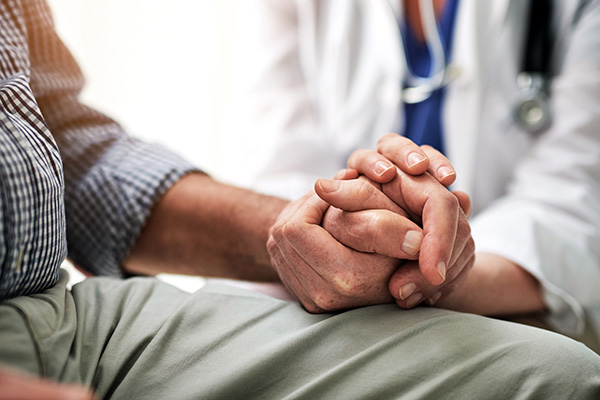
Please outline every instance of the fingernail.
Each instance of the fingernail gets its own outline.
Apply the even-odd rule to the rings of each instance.
[[[410,295],[414,293],[417,287],[414,283],[408,283],[404,285],[399,289],[399,296],[401,300],[406,300]]]
[[[423,297],[421,293],[416,293],[414,294],[408,298],[406,304],[408,308],[411,308],[415,306],[421,302]]]
[[[340,181],[331,180],[327,179],[322,179],[319,181],[319,185],[322,191],[326,193],[333,193],[339,190],[341,185]]]
[[[393,168],[393,167],[394,166],[389,163],[383,161],[379,161],[375,164],[374,169],[377,175],[380,176],[382,175],[389,170]]]
[[[442,295],[441,291],[439,291],[435,293],[427,300],[427,303],[431,306],[435,305],[436,302],[440,299]]]
[[[438,171],[439,179],[442,179],[454,174],[454,171],[448,167],[440,167]]]
[[[425,161],[426,159],[424,156],[418,153],[414,152],[413,152],[408,155],[408,165],[409,167],[413,167]]]
[[[446,277],[446,265],[444,261],[440,261],[437,266],[437,269],[439,274],[442,278],[443,281],[445,281]]]
[[[419,251],[423,237],[422,233],[418,231],[408,231],[405,235],[404,240],[402,244],[402,250],[406,253],[410,255],[415,255]]]

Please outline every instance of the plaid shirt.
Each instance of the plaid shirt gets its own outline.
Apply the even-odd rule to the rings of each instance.
[[[160,146],[144,143],[130,137],[112,120],[80,103],[77,98],[83,84],[83,77],[76,63],[55,32],[50,12],[44,0],[3,0],[0,4],[0,300],[40,291],[53,285],[58,279],[60,265],[67,255],[78,265],[95,274],[121,275],[120,263],[127,255],[145,222],[154,203],[182,175],[194,169],[191,165]]]

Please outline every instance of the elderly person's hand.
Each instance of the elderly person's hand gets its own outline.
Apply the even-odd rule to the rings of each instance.
[[[286,288],[294,295],[309,312],[327,312],[362,306],[392,302],[393,298],[388,291],[388,282],[402,261],[374,253],[361,252],[343,245],[321,226],[325,214],[330,206],[312,192],[290,204],[281,214],[271,230],[267,245],[272,263]],[[397,232],[401,236],[410,222],[400,214],[391,213],[386,227]],[[370,232],[371,221],[357,218],[348,228],[355,232]],[[380,192],[379,196],[373,198],[369,206],[398,208]],[[413,249],[418,249],[420,243],[415,243],[410,250],[413,254],[398,253],[405,257],[417,258]],[[411,230],[421,233],[420,228],[412,223]]]

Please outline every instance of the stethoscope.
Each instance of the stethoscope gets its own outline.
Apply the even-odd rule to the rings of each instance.
[[[514,108],[514,120],[523,129],[530,133],[535,134],[542,132],[550,126],[552,119],[552,115],[549,99],[549,81],[551,77],[550,65],[553,40],[551,28],[552,17],[551,0],[530,0],[527,39],[517,83],[520,98]],[[407,76],[402,94],[402,102],[409,104],[419,103],[429,98],[433,92],[446,86],[457,76],[456,70],[447,65],[440,34],[435,16],[433,1],[429,0],[419,0],[419,5],[421,12],[421,20],[425,38],[432,62],[430,75],[426,77],[417,76],[411,73],[405,56]]]
[[[521,128],[532,134],[541,133],[549,127],[552,121],[552,115],[549,98],[549,83],[551,76],[550,66],[553,43],[553,35],[551,27],[552,19],[552,1],[546,0],[530,0],[529,11],[529,22],[525,52],[522,57],[522,67],[517,79],[517,83],[520,94],[520,99],[514,110],[514,119]]]
[[[405,104],[414,104],[422,102],[428,99],[435,91],[444,87],[449,84],[453,77],[447,65],[447,61],[435,15],[433,0],[419,0],[420,17],[426,44],[431,58],[431,66],[429,76],[424,77],[413,74],[411,70],[408,66],[409,63],[405,51],[404,52],[405,71],[407,71],[407,75],[404,82],[405,86],[402,92],[402,99]]]

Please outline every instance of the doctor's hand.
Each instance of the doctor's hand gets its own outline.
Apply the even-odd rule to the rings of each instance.
[[[450,161],[433,147],[427,145],[419,146],[409,139],[394,133],[389,133],[380,138],[377,144],[377,151],[367,150],[357,150],[350,157],[348,161],[348,167],[358,171],[377,183],[387,183],[395,177],[398,168],[407,174],[416,176],[427,172],[438,180],[443,186],[450,186],[456,180],[456,173]]]
[[[310,313],[327,312],[369,305],[394,302],[388,287],[389,280],[406,259],[417,259],[422,235],[421,228],[406,217],[405,213],[379,190],[375,189],[364,201],[348,202],[353,208],[362,207],[371,210],[355,214],[349,219],[337,219],[335,215],[328,215],[328,225],[346,233],[345,238],[349,238],[355,249],[343,245],[321,226],[330,206],[313,192],[287,206],[271,229],[267,247],[273,264],[286,288],[294,295]],[[350,198],[356,193],[349,186],[338,192],[338,197]],[[387,236],[392,236],[399,241],[380,240]],[[392,258],[378,253],[389,253],[398,258]],[[335,186],[338,181],[329,181]],[[322,189],[327,183],[323,182]]]

